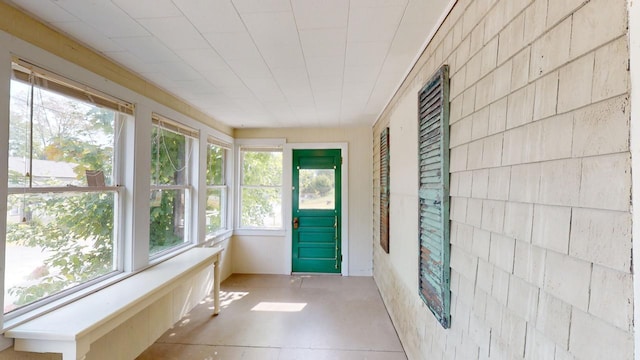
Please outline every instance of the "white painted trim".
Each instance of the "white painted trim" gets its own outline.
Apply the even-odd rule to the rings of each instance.
[[[640,277],[637,275],[640,274],[640,211],[634,211],[640,209],[640,119],[637,114],[640,114],[640,95],[640,5],[638,1],[628,0],[628,8],[629,20],[628,24],[630,68],[630,103],[631,107],[630,116],[630,136],[631,168],[637,171],[631,171],[632,181],[632,204],[631,208],[632,216],[632,264],[634,299],[634,359],[640,360]]]
[[[198,187],[195,189],[203,189],[197,195],[199,202],[197,217],[198,233],[197,240],[198,244],[221,241],[220,239],[232,233],[233,229],[235,197],[235,190],[234,186],[235,182],[235,169],[234,165],[235,161],[234,142],[233,138],[214,129],[207,131],[200,132],[200,142],[199,171],[204,175],[198,177]],[[232,146],[226,150],[226,155],[224,161],[224,173],[227,190],[226,211],[224,228],[215,234],[208,234],[206,230],[206,211],[207,193],[208,187],[206,178],[209,138],[216,139],[227,143]]]
[[[286,142],[286,138],[269,138],[249,139],[239,138],[234,140],[233,155],[235,169],[233,178],[235,179],[234,195],[233,231],[235,235],[258,235],[277,236],[283,232],[285,224],[285,206],[281,207],[283,223],[283,228],[276,229],[266,228],[240,228],[241,204],[241,171],[240,150],[242,147],[249,148],[254,147],[258,148],[263,147],[279,147],[283,148],[283,169],[285,166],[284,149]],[[285,179],[283,178],[283,190],[285,189],[284,184]],[[284,205],[284,193],[282,200]]]
[[[267,146],[272,147],[270,146],[277,147],[283,147],[286,142],[286,138],[264,138],[252,139],[239,138],[235,139],[235,143],[236,147],[263,147]]]
[[[284,229],[275,229],[271,230],[267,228],[240,228],[232,231],[234,236],[256,236],[279,237],[283,237],[287,234]],[[284,194],[282,200],[284,203]],[[283,222],[285,221],[283,218]],[[283,187],[284,190],[284,184]]]
[[[437,21],[427,37],[424,42],[419,51],[411,62],[395,89],[391,94],[385,105],[380,111],[376,117],[371,125],[373,126],[380,118],[391,102],[414,67],[441,26],[444,22],[447,17],[454,7],[458,0],[451,0]]]
[[[2,351],[9,348],[13,346],[14,342],[13,339],[9,338],[7,338],[3,335],[0,334],[0,351]]]
[[[341,230],[342,250],[343,260],[341,266],[343,276],[349,276],[349,215],[348,217],[349,206],[348,201],[349,197],[348,191],[349,187],[348,180],[349,164],[348,143],[289,143],[284,146],[283,190],[283,209],[285,209],[283,219],[286,232],[285,258],[287,262],[286,267],[291,273],[292,267],[292,233],[291,229],[292,217],[292,153],[293,149],[340,149],[343,160],[343,165],[341,175],[341,208],[342,226]]]
[[[6,239],[5,232],[6,224],[7,203],[8,191],[6,184],[8,184],[8,167],[8,155],[10,112],[10,90],[11,68],[11,57],[9,53],[0,51],[0,91],[0,153],[3,154],[0,158],[0,185],[0,214],[4,214],[0,218],[0,239]],[[4,304],[5,257],[5,240],[0,240],[0,273],[0,300],[0,304]],[[6,340],[2,336],[0,343],[0,351],[12,345],[14,341]],[[0,312],[0,330],[4,325],[4,315]],[[0,44],[6,42],[4,33],[0,32]]]
[[[119,175],[126,188],[122,202],[125,209],[120,224],[123,236],[121,244],[123,248],[122,265],[125,274],[117,275],[99,283],[96,287],[103,287],[123,276],[128,276],[139,270],[149,266],[148,251],[149,223],[149,211],[135,211],[135,209],[149,209],[149,194],[151,113],[160,113],[184,124],[197,129],[201,132],[213,134],[227,140],[233,138],[209,126],[114,82],[5,32],[0,32],[0,89],[0,153],[7,153],[9,119],[9,97],[4,95],[1,91],[9,91],[9,84],[12,56],[18,56],[65,77],[136,105],[135,120],[129,118],[124,125],[120,140],[125,149]],[[15,324],[17,319],[29,319],[37,317],[78,297],[84,296],[85,292],[81,291],[71,296],[55,299],[33,311],[28,311],[21,315],[10,314],[9,324]],[[0,171],[0,212],[6,212],[7,181],[6,172]],[[0,239],[4,239],[6,226],[5,216],[0,216]],[[7,327],[7,316],[0,315],[0,330]],[[0,169],[7,167],[7,158],[0,156]],[[4,275],[2,270],[0,274],[0,287],[4,288]],[[0,254],[4,254],[4,240],[0,240]],[[4,256],[0,260],[0,270],[4,268]],[[177,255],[187,248],[182,248],[171,255]],[[95,287],[90,286],[91,291],[95,291]],[[0,295],[0,301],[3,296],[3,291]],[[3,345],[0,341],[0,350]]]

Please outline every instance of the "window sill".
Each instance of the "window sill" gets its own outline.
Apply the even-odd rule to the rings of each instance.
[[[214,246],[225,240],[229,239],[233,234],[233,230],[223,230],[216,233],[210,234],[205,237],[205,244],[208,246]]]
[[[236,229],[233,231],[233,235],[244,236],[272,236],[276,237],[281,236],[285,236],[287,233],[285,229],[258,229],[260,228],[253,229],[246,228],[242,229]]]
[[[119,272],[112,276],[110,276],[103,280],[79,290],[25,312],[14,316],[6,316],[2,324],[1,332],[4,332],[22,324],[66,306],[74,302],[99,291],[127,278],[135,274],[136,273],[125,273]]]

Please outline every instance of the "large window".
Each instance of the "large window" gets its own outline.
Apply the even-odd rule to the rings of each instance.
[[[282,228],[282,150],[278,148],[240,148],[240,164],[241,168],[240,181],[240,228],[254,228],[277,229]]]
[[[150,223],[150,233],[149,252],[151,257],[157,256],[183,244],[190,242],[191,203],[192,190],[191,181],[191,161],[194,157],[193,151],[197,143],[198,132],[183,125],[154,114],[153,119],[151,165]]]
[[[119,269],[118,235],[119,198],[117,153],[118,133],[127,113],[132,114],[132,106],[17,59],[13,64],[13,77],[11,81],[8,165],[8,184],[4,295],[4,313],[13,315],[26,311],[33,305],[89,284]]]
[[[207,189],[206,210],[205,216],[206,226],[206,233],[210,236],[220,232],[228,228],[227,213],[228,205],[227,164],[227,156],[231,145],[224,143],[212,138],[208,138],[207,155],[206,180]]]

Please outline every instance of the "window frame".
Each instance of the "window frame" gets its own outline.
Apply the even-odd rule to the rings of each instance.
[[[8,181],[3,182],[7,193],[0,199],[7,205],[10,195],[43,194],[68,194],[72,195],[87,194],[113,194],[112,270],[101,275],[46,296],[6,313],[2,314],[0,328],[5,328],[5,324],[22,319],[34,312],[39,312],[51,307],[67,298],[75,298],[94,289],[101,284],[112,283],[124,273],[124,229],[123,222],[125,215],[126,189],[122,185],[124,165],[122,158],[125,144],[122,136],[127,123],[131,120],[135,108],[133,104],[106,94],[86,85],[81,84],[70,78],[39,67],[17,57],[11,57],[11,74],[6,80],[10,90],[12,81],[28,84],[69,99],[112,111],[114,115],[112,147],[113,145],[110,185],[74,185],[37,186],[33,184],[33,176],[25,186],[9,186]],[[1,224],[5,242],[8,227],[5,218]],[[32,173],[33,152],[29,149],[29,172]],[[6,100],[10,108],[12,91],[8,91]],[[8,169],[8,161],[9,155],[7,150],[6,162],[1,163]],[[3,294],[5,290],[4,273],[2,273],[2,279]],[[31,150],[35,141],[31,138],[28,145]],[[7,130],[11,127],[10,119],[7,124]],[[4,309],[5,300],[3,295],[2,303]],[[4,242],[1,249],[6,249]],[[29,125],[34,121],[30,118]]]
[[[237,164],[235,173],[237,181],[236,190],[236,201],[235,222],[234,235],[254,235],[283,236],[286,234],[285,211],[288,207],[284,202],[287,197],[285,195],[285,179],[284,177],[287,172],[285,168],[286,164],[284,147],[286,143],[286,139],[276,138],[267,138],[263,139],[235,139],[235,147],[234,156],[237,160]],[[243,182],[242,175],[243,159],[240,153],[245,149],[253,149],[258,150],[271,149],[281,151],[282,155],[283,169],[281,175],[281,181],[279,186],[270,186],[280,188],[280,200],[281,204],[280,209],[282,222],[280,228],[258,227],[246,227],[242,225],[241,216],[242,218],[242,194]]]
[[[77,64],[58,57],[30,44],[18,42],[13,43],[1,50],[4,66],[0,66],[0,82],[9,90],[12,72],[11,61],[20,56],[46,68],[49,74],[61,76],[77,85],[74,93],[87,95],[87,90],[95,90],[96,94],[91,93],[91,97],[100,97],[100,101],[108,101],[121,107],[125,114],[118,128],[120,142],[114,152],[113,175],[118,178],[118,190],[122,195],[114,211],[119,211],[115,217],[118,240],[114,245],[120,256],[118,263],[119,273],[106,279],[98,278],[82,289],[73,288],[73,292],[62,294],[46,304],[41,304],[18,316],[0,315],[0,332],[67,305],[80,298],[98,291],[147,269],[156,264],[185,252],[195,246],[208,246],[227,239],[233,234],[236,192],[234,146],[228,153],[227,174],[229,195],[227,214],[228,230],[218,235],[212,242],[208,242],[204,233],[204,191],[205,185],[203,161],[206,147],[206,137],[205,133],[233,144],[235,140],[232,136],[190,116],[186,113],[154,100],[144,94],[110,80]],[[154,112],[159,112],[199,131],[200,137],[195,147],[191,169],[193,193],[190,210],[192,214],[190,244],[153,259],[148,257],[149,233],[149,212],[135,210],[149,208],[150,179],[148,168],[150,164],[150,145],[152,125],[151,117]],[[0,115],[0,123],[4,124],[6,131],[0,131],[0,151],[8,155],[9,143],[9,110]],[[8,172],[0,172],[0,202],[7,202],[8,186]],[[5,257],[0,255],[0,285],[3,289],[0,299],[3,299]],[[0,98],[0,108],[9,109],[10,98],[8,90]],[[6,232],[6,216],[0,218],[0,239],[4,239]],[[8,156],[0,156],[0,167],[8,168]],[[5,242],[0,240],[0,253],[4,253]],[[6,348],[0,341],[0,350]]]
[[[232,222],[233,216],[231,211],[233,200],[232,192],[233,188],[233,141],[227,141],[219,138],[223,136],[217,135],[218,136],[208,135],[205,144],[206,149],[205,154],[203,183],[204,193],[203,210],[204,216],[202,230],[204,234],[205,241],[215,241],[229,233],[232,228]],[[221,224],[220,228],[213,232],[208,232],[206,224],[206,216],[208,196],[208,191],[212,189],[219,189],[223,190],[224,202],[220,207],[221,217]],[[223,167],[223,184],[209,184],[206,176],[207,171],[210,146],[216,146],[224,150],[222,169]]]
[[[150,248],[151,240],[151,236],[150,231],[148,241],[149,247],[147,252],[149,263],[154,264],[172,256],[176,255],[187,248],[197,243],[193,224],[197,223],[198,215],[197,202],[195,198],[196,190],[194,184],[198,182],[199,173],[197,167],[198,153],[200,138],[200,131],[180,122],[152,111],[152,118],[149,136],[152,140],[153,129],[157,128],[183,136],[185,139],[185,162],[184,166],[185,174],[185,184],[152,184],[153,180],[151,173],[149,171],[150,195],[153,191],[164,190],[180,190],[184,191],[184,216],[183,220],[184,224],[183,242],[162,250],[152,253]],[[155,158],[152,152],[149,159],[151,164]],[[151,208],[151,204],[149,202],[149,212]]]

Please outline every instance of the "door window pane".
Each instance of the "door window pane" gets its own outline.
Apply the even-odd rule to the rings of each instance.
[[[299,169],[299,184],[300,188],[299,195],[299,209],[335,209],[335,171],[332,169]]]

